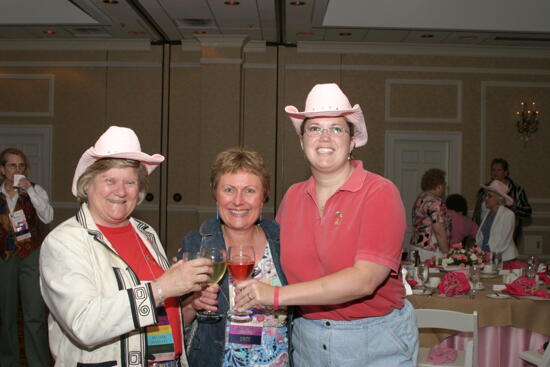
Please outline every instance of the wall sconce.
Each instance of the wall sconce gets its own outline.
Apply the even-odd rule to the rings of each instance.
[[[538,118],[539,111],[535,110],[535,102],[531,102],[530,106],[528,106],[528,103],[521,101],[522,110],[517,112],[517,130],[525,144],[526,144],[530,136],[535,133],[538,129]]]

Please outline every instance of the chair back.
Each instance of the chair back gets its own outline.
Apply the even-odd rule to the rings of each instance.
[[[550,343],[549,343],[546,348],[542,358],[541,364],[538,366],[543,367],[550,367]]]
[[[478,332],[477,311],[475,311],[471,314],[439,309],[416,309],[415,311],[418,328],[433,328],[446,329],[463,332],[472,332],[473,336],[472,340],[467,342],[465,349],[465,367],[477,367],[478,339]]]

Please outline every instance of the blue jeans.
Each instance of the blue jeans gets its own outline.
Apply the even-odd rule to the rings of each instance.
[[[404,308],[396,309],[387,315],[350,321],[316,320],[301,318],[295,319],[292,336],[294,367],[353,367],[376,366],[385,367],[416,366],[418,351],[418,331],[413,307],[408,301],[404,299]]]

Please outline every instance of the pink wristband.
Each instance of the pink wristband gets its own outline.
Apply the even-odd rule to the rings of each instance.
[[[274,286],[274,293],[273,308],[274,310],[278,310],[279,306],[279,293],[280,287],[276,286],[275,288]]]

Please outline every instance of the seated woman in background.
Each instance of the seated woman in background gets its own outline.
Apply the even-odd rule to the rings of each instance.
[[[422,261],[434,256],[438,257],[449,250],[450,226],[450,221],[448,216],[446,207],[442,200],[446,187],[445,172],[442,170],[433,168],[426,171],[422,177],[421,182],[421,187],[422,191],[417,198],[412,209],[412,225],[413,231],[410,242],[412,249],[418,250]]]
[[[467,216],[468,209],[466,200],[461,194],[452,194],[447,197],[445,204],[447,208],[447,212],[451,222],[451,231],[450,244],[461,243],[466,247],[469,247],[475,243],[475,239],[478,229],[478,225],[469,218]]]
[[[476,236],[476,245],[486,252],[494,252],[502,255],[502,260],[505,262],[513,260],[517,257],[517,250],[513,238],[515,219],[514,213],[505,206],[512,206],[514,201],[511,197],[507,195],[507,185],[497,180],[493,180],[488,186],[482,184],[481,187],[485,189],[485,204],[488,210],[486,214],[483,218]]]

